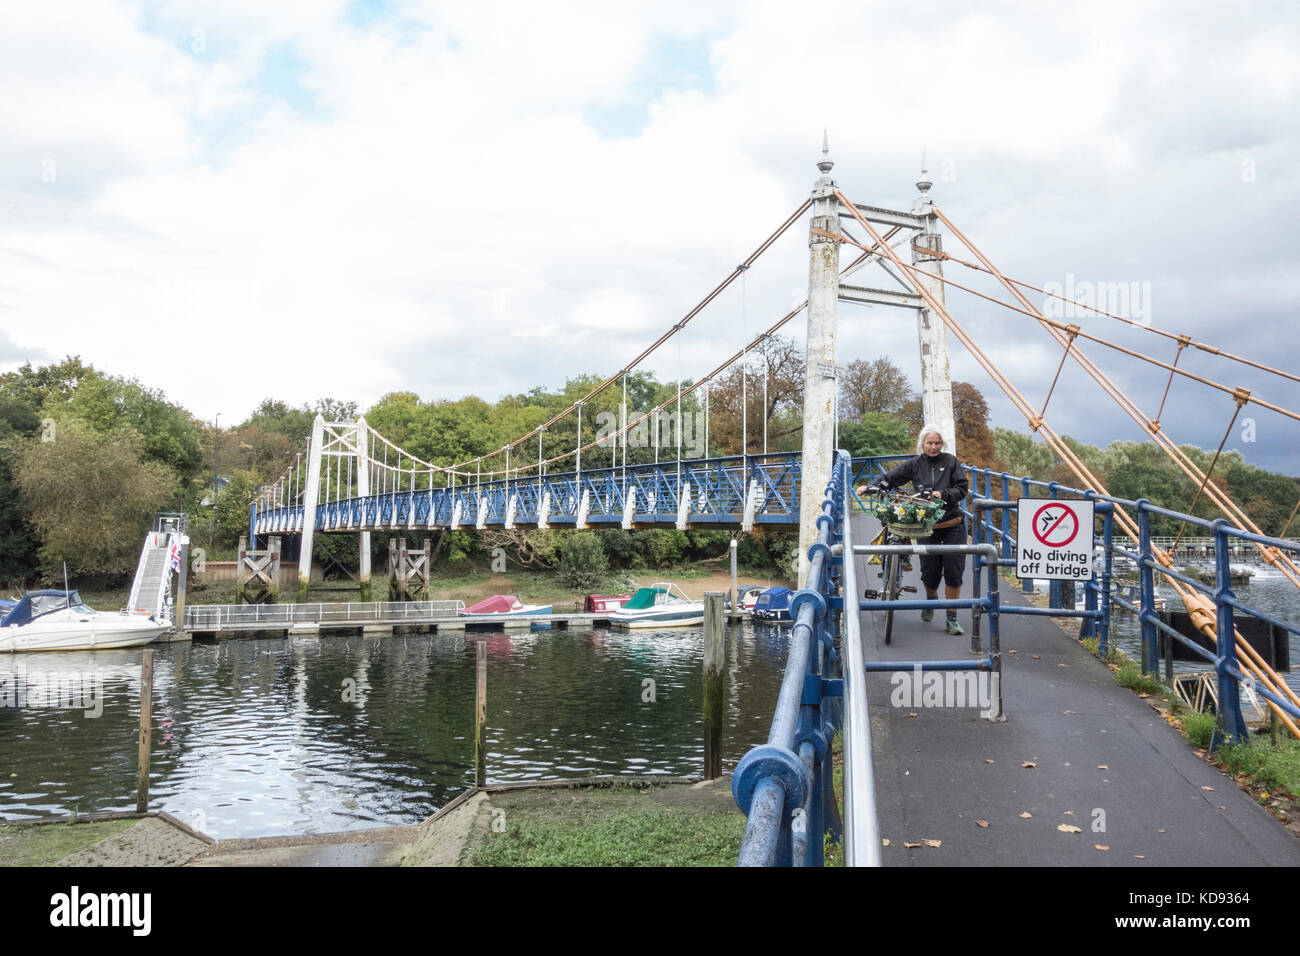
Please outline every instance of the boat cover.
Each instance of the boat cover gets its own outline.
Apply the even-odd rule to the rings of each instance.
[[[0,622],[0,627],[25,625],[34,618],[50,611],[71,607],[75,608],[84,605],[79,593],[76,589],[69,591],[57,590],[28,591]]]
[[[483,614],[506,613],[519,609],[523,606],[515,595],[496,595],[465,609],[465,614]]]
[[[632,598],[623,606],[623,610],[640,610],[654,607],[658,595],[667,593],[666,588],[650,587],[644,587],[638,589]]]
[[[758,598],[755,605],[755,610],[765,609],[770,610],[781,610],[788,609],[793,592],[789,587],[777,586],[764,590]]]

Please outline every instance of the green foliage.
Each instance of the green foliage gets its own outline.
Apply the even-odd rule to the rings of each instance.
[[[993,429],[996,454],[1006,465],[1005,470],[1014,477],[1028,477],[1038,480],[1050,480],[1049,473],[1055,463],[1055,456],[1047,445],[1024,433],[998,427]]]
[[[1288,737],[1275,746],[1266,736],[1255,736],[1242,743],[1223,745],[1218,752],[1226,770],[1232,774],[1246,773],[1252,776],[1261,784],[1270,789],[1287,791],[1293,795],[1300,796],[1300,741]]]
[[[603,529],[596,532],[611,565],[620,568],[632,568],[644,566],[641,551],[631,533],[620,529]]]
[[[463,562],[476,550],[474,537],[471,533],[457,530],[448,532],[447,539],[447,552],[449,561],[457,564]]]
[[[879,412],[866,412],[860,422],[845,422],[840,425],[840,446],[850,452],[853,457],[869,457],[909,453],[913,451],[915,440],[906,423],[895,415]]]
[[[522,818],[520,814],[505,814],[506,830],[472,852],[471,863],[476,866],[734,866],[746,822],[742,814],[701,814],[689,808],[654,806],[615,813],[603,819],[577,821]]]
[[[1217,719],[1215,713],[1207,713],[1189,712],[1182,717],[1182,727],[1184,736],[1195,746],[1204,748],[1209,746]]]
[[[594,531],[579,531],[567,536],[560,547],[559,580],[566,587],[576,591],[590,591],[598,589],[609,567],[600,538]]]
[[[214,507],[216,547],[235,547],[241,534],[247,535],[250,505],[256,496],[258,484],[253,473],[244,470],[235,473],[217,495]]]
[[[29,509],[32,523],[43,537],[40,553],[43,569],[50,574],[66,559],[70,573],[127,573],[134,570],[143,536],[150,526],[152,515],[166,505],[175,486],[175,475],[163,464],[145,459],[142,437],[128,427],[103,435],[73,417],[57,422],[56,441],[28,438],[19,445],[15,459],[15,477]]]
[[[166,401],[162,393],[145,387],[136,381],[94,373],[85,376],[67,401],[56,404],[46,403],[44,413],[72,415],[86,422],[101,433],[110,433],[127,426],[142,436],[142,452],[146,458],[165,464],[184,480],[198,473],[202,459],[197,431],[190,415],[183,409]]]
[[[1140,664],[1136,661],[1127,658],[1115,674],[1115,680],[1121,686],[1135,691],[1154,695],[1163,693],[1163,686],[1156,678],[1142,674]]]
[[[647,566],[654,568],[662,568],[678,563],[685,553],[687,540],[683,531],[655,528],[640,532],[640,542]]]

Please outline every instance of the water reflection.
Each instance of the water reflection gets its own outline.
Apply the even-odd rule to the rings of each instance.
[[[319,832],[417,822],[473,783],[474,640],[487,642],[489,699],[488,774],[496,782],[604,774],[696,774],[702,766],[702,633],[698,628],[657,631],[559,630],[462,635],[417,633],[381,638],[338,636],[255,639],[156,647],[151,809],[166,809],[218,838]],[[0,661],[0,689],[51,671],[82,675],[97,690],[100,712],[51,706],[0,706],[0,817],[21,818],[53,812],[133,809],[139,698],[139,648],[90,654],[31,655]],[[728,713],[722,753],[728,769],[752,746],[765,740],[787,652],[788,629],[745,627],[740,640],[728,640]]]

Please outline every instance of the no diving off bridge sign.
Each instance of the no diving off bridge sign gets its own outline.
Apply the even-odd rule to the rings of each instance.
[[[1022,578],[1077,581],[1091,579],[1092,573],[1094,503],[1090,501],[1020,498],[1018,504],[1017,575]]]

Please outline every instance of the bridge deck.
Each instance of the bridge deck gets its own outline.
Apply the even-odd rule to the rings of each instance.
[[[1127,866],[1300,865],[1300,844],[1229,778],[1198,757],[1183,737],[1132,691],[1117,686],[1107,668],[1047,618],[1002,616],[1004,723],[981,720],[977,708],[892,707],[890,674],[872,674],[868,681],[876,779],[884,861],[889,866],[1052,865]],[[942,612],[928,625],[913,610],[896,616],[891,646],[882,645],[883,620],[873,628],[870,612],[862,615],[863,642],[867,660],[961,659],[969,656],[969,637],[948,637],[942,628]],[[859,556],[858,579],[864,587],[878,586],[878,571]],[[855,541],[870,541],[878,525],[861,516],[854,523]],[[1003,602],[1025,602],[1012,587],[1001,588]],[[1104,811],[1105,832],[1093,832],[1094,810]],[[919,587],[919,562],[904,582]],[[925,840],[941,840],[941,847],[905,847]],[[1061,832],[1060,824],[1080,827],[1081,833]],[[969,635],[970,613],[958,612]]]

